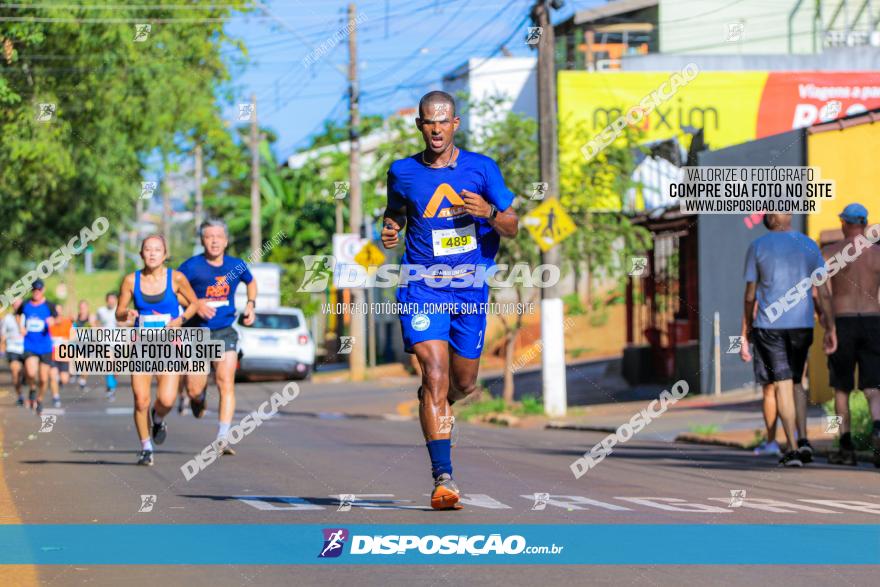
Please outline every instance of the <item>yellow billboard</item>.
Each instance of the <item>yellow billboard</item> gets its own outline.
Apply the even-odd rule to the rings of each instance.
[[[880,107],[880,72],[726,72],[700,71],[694,62],[678,72],[605,72],[561,71],[558,75],[558,98],[561,181],[574,171],[578,164],[595,156],[601,158],[603,148],[617,136],[622,128],[631,127],[641,131],[643,143],[677,137],[686,148],[691,143],[687,131],[703,129],[707,148],[714,150]],[[593,204],[604,209],[620,209],[620,198],[605,198],[609,201]]]
[[[558,80],[558,88],[560,125],[569,125],[586,131],[589,136],[569,137],[572,143],[561,146],[561,152],[579,151],[583,145],[653,93],[666,84],[667,90],[660,97],[670,96],[664,101],[654,99],[655,107],[635,125],[642,131],[645,142],[681,136],[686,127],[705,129],[705,141],[714,149],[748,141],[757,137],[755,127],[768,72],[702,72],[672,93],[668,90],[671,73],[665,72],[637,72],[597,73],[574,71],[561,71]]]

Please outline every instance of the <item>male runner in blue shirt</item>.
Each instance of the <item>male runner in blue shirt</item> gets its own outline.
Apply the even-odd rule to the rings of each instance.
[[[404,266],[445,267],[426,271],[398,289],[397,302],[416,305],[416,312],[400,314],[405,350],[416,355],[422,370],[422,385],[419,390],[420,420],[431,461],[435,487],[431,496],[433,509],[459,509],[460,491],[452,477],[450,434],[453,419],[451,405],[475,391],[486,325],[485,306],[475,313],[472,309],[489,301],[485,275],[493,267],[501,236],[514,237],[518,229],[518,219],[511,207],[514,195],[505,185],[497,164],[488,157],[459,149],[452,141],[460,123],[453,98],[445,92],[432,91],[421,98],[416,124],[423,136],[426,149],[420,153],[392,163],[388,173],[388,200],[381,239],[386,249],[397,246],[399,232],[406,226],[406,248],[402,262]],[[471,304],[470,311],[437,312],[435,304]],[[466,287],[452,287],[456,284],[469,283]]]
[[[55,304],[47,300],[44,294],[44,283],[39,278],[33,282],[31,299],[21,304],[15,313],[20,317],[21,331],[24,338],[23,355],[26,377],[29,387],[28,406],[39,414],[43,411],[42,399],[48,386],[52,361],[53,344],[49,329],[58,314]],[[36,391],[37,382],[40,387]]]
[[[190,258],[179,267],[179,271],[187,277],[198,299],[196,316],[184,325],[188,327],[202,327],[211,329],[211,339],[225,341],[225,352],[222,360],[213,362],[216,382],[220,395],[219,418],[217,439],[225,438],[229,431],[235,409],[234,389],[238,336],[232,325],[235,319],[235,291],[241,281],[247,285],[247,300],[243,322],[247,327],[254,323],[257,286],[245,262],[225,254],[228,243],[228,228],[222,220],[210,219],[202,223],[199,230],[204,253]],[[207,386],[207,373],[186,374],[186,385],[193,415],[199,419],[204,414]],[[227,442],[223,453],[229,455],[235,454]]]

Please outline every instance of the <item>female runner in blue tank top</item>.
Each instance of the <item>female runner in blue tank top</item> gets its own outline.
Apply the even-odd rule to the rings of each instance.
[[[167,249],[164,237],[157,235],[150,235],[142,242],[141,255],[144,262],[144,269],[127,275],[122,282],[116,314],[117,321],[122,325],[139,327],[178,328],[195,314],[197,298],[189,282],[183,274],[166,267]],[[166,373],[157,375],[157,390],[155,404],[150,411],[152,374],[132,374],[132,387],[134,395],[134,419],[141,446],[141,450],[138,456],[138,464],[151,466],[153,462],[153,443],[162,444],[166,436],[166,424],[163,419],[171,409],[178,392],[179,373]],[[181,315],[178,300],[178,293],[187,303],[186,309]],[[133,300],[134,310],[128,307]]]

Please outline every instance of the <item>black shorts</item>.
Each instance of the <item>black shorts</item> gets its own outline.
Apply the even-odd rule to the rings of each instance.
[[[828,357],[830,384],[834,389],[849,392],[854,388],[854,372],[857,364],[859,375],[859,389],[880,388],[880,316],[874,315],[837,317],[835,321],[838,345],[836,352]]]
[[[51,364],[53,368],[57,368],[61,372],[70,372],[70,361],[63,361],[53,360]]]
[[[6,357],[9,363],[16,362],[23,362],[23,354],[21,353],[15,353],[7,352]]]
[[[752,332],[756,359],[761,361],[766,373],[766,380],[762,383],[768,383],[792,379],[796,384],[801,382],[810,346],[813,340],[813,329],[809,328],[783,329],[771,329],[755,328]]]
[[[54,364],[53,356],[53,352],[41,353],[37,353],[25,350],[22,356],[24,360],[26,360],[31,357],[38,357],[41,362],[51,366]]]
[[[764,362],[760,353],[753,349],[753,363],[755,380],[758,385],[763,386],[772,383],[765,363]]]
[[[224,352],[228,352],[231,351],[236,352],[239,338],[237,331],[233,327],[229,326],[229,327],[222,328],[210,331],[211,340],[216,341],[220,340],[224,342],[225,348]]]

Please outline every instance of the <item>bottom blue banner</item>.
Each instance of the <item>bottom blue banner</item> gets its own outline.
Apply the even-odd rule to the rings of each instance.
[[[336,526],[312,525],[135,525],[0,525],[0,564],[80,565],[179,565],[408,564],[603,564],[698,565],[771,564],[802,565],[880,565],[880,525],[394,525],[356,525]],[[190,548],[192,544],[211,544],[212,548]]]

